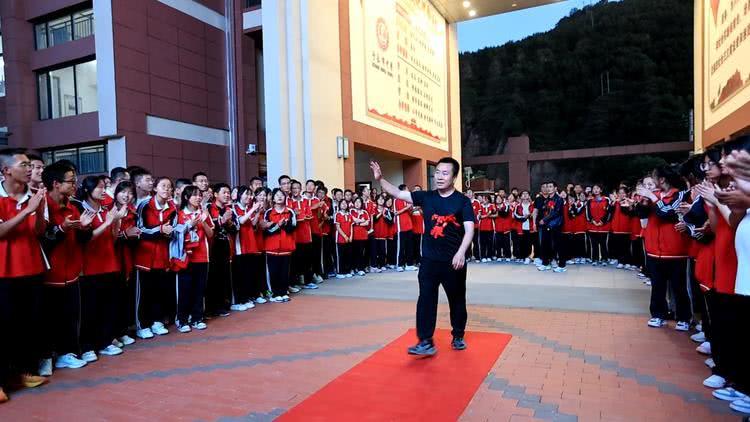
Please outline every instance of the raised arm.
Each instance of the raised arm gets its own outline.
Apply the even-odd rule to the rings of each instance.
[[[400,199],[409,203],[413,203],[413,199],[410,192],[407,190],[402,191],[392,184],[383,178],[381,169],[378,162],[372,161],[370,163],[370,167],[373,173],[373,178],[380,183],[383,190],[391,196],[395,198]]]

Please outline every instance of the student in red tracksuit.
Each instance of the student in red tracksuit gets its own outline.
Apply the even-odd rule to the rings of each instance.
[[[535,210],[528,191],[522,191],[520,201],[513,212],[513,216],[517,223],[517,243],[514,247],[514,250],[518,251],[516,257],[519,259],[523,259],[525,264],[530,264],[531,249],[533,241],[532,236],[537,232],[533,216]]]
[[[49,335],[50,348],[44,357],[48,366],[53,355],[57,355],[55,368],[79,368],[96,359],[95,354],[90,353],[80,359],[76,356],[80,353],[81,289],[79,281],[83,266],[82,242],[89,236],[94,213],[89,211],[81,212],[71,201],[76,189],[77,179],[74,168],[65,162],[58,162],[46,167],[42,177],[48,193],[46,198],[49,223],[43,239],[43,245],[51,268],[45,275],[45,319],[49,325]]]
[[[135,271],[134,260],[134,252],[141,231],[136,224],[137,217],[135,208],[133,204],[135,196],[135,187],[130,181],[124,180],[118,183],[114,191],[112,209],[122,212],[126,215],[121,218],[119,229],[115,243],[115,253],[120,263],[121,273],[118,279],[117,298],[117,312],[118,316],[115,325],[115,330],[117,337],[118,347],[126,346],[136,342],[129,334],[129,328],[135,319],[134,311],[135,307],[135,286],[134,275]]]
[[[502,194],[498,194],[495,200],[495,209],[496,211],[494,219],[494,255],[497,261],[504,260],[509,263],[512,257],[511,247],[511,237],[510,233],[512,228],[513,219],[511,205],[515,201],[515,197],[511,193],[507,198]]]
[[[585,262],[587,248],[586,246],[587,240],[586,236],[587,230],[587,222],[585,213],[586,201],[585,194],[581,193],[577,197],[569,194],[566,212],[571,221],[570,248],[571,256],[574,257],[574,262],[579,264]]]
[[[317,289],[318,287],[313,278],[313,243],[311,223],[313,219],[310,203],[302,197],[302,184],[298,181],[294,179],[291,183],[291,197],[288,204],[297,216],[297,227],[295,231],[296,248],[292,258],[293,275],[290,283],[295,286],[300,286],[306,289]]]
[[[172,181],[168,178],[163,177],[156,180],[154,194],[141,200],[137,209],[137,225],[141,232],[140,241],[135,252],[136,280],[136,335],[143,339],[153,338],[154,334],[161,335],[169,334],[163,322],[169,318],[168,312],[174,308],[175,297],[174,292],[174,275],[168,273],[170,267],[169,256],[169,243],[172,232],[174,219],[177,211],[172,201]]]
[[[101,203],[104,193],[105,185],[103,176],[88,176],[83,181],[78,193],[78,199],[75,203],[81,213],[88,212],[94,214],[91,226],[90,235],[86,237],[82,252],[84,256],[80,281],[81,309],[80,339],[84,357],[96,358],[96,350],[100,355],[113,356],[123,353],[122,349],[112,343],[116,336],[115,326],[117,315],[117,291],[121,268],[115,249],[115,242],[121,219],[127,215],[127,208],[122,208],[108,212]]]
[[[22,150],[6,149],[0,151],[0,174],[4,177],[0,183],[0,323],[4,329],[5,340],[0,348],[0,403],[9,400],[3,388],[20,377],[21,384],[27,388],[44,384],[45,378],[30,375],[37,371],[43,353],[42,338],[42,306],[43,290],[42,283],[47,265],[38,237],[46,228],[45,211],[46,188],[41,187],[33,195],[29,186],[32,171],[31,162]],[[55,320],[61,315],[54,315]]]
[[[283,190],[277,188],[272,191],[271,197],[273,206],[265,211],[263,222],[265,236],[264,245],[266,253],[269,278],[272,294],[270,301],[277,303],[290,301],[288,294],[291,265],[291,256],[296,247],[294,232],[297,225],[296,214],[286,206],[287,196]]]
[[[337,213],[334,218],[336,230],[335,236],[336,246],[336,258],[337,278],[351,278],[353,275],[352,266],[352,248],[353,226],[354,225],[353,218],[349,210],[348,200],[344,199],[339,202]]]
[[[413,205],[411,214],[413,230],[413,250],[412,255],[414,263],[419,264],[420,262],[422,251],[422,239],[425,229],[422,207],[414,206]],[[417,192],[422,190],[422,186],[416,185],[411,190]]]
[[[377,254],[377,243],[374,234],[374,217],[377,213],[377,204],[375,200],[378,196],[374,196],[373,192],[369,186],[364,186],[360,192],[364,202],[362,207],[367,211],[371,218],[371,225],[368,230],[367,257],[369,272],[376,272]]]
[[[661,327],[665,325],[668,311],[666,298],[667,289],[671,287],[676,307],[676,330],[688,331],[692,312],[687,286],[688,247],[689,238],[675,229],[675,225],[678,221],[676,210],[686,198],[686,192],[679,190],[683,181],[674,167],[662,166],[653,171],[659,191],[653,192],[641,187],[637,193],[651,202],[647,207],[641,210],[641,215],[648,218],[645,234],[645,244],[652,285],[650,310],[652,318],[647,322],[650,327]]]
[[[621,269],[630,262],[630,238],[632,227],[632,208],[633,204],[628,200],[628,190],[624,187],[620,187],[617,193],[617,197],[612,207],[611,233],[609,237],[608,248],[611,257],[616,261],[612,263]]]
[[[470,252],[467,258],[477,260],[481,259],[480,246],[480,231],[475,229],[473,238],[472,247],[468,249]],[[473,211],[476,217],[475,222],[475,227],[478,227],[479,223],[479,217],[481,210],[481,204],[480,200],[475,197],[473,192],[470,188],[466,193],[471,202]]]
[[[254,193],[248,186],[238,186],[237,193],[237,201],[232,207],[238,230],[232,237],[233,256],[232,265],[232,275],[235,303],[232,310],[251,309],[255,307],[253,300],[261,295],[265,283],[261,283],[265,278],[265,263],[262,258],[261,249],[258,244],[257,232],[256,228],[260,219],[262,203],[255,201]]]
[[[480,245],[480,256],[481,262],[490,262],[494,253],[493,240],[495,230],[494,227],[494,219],[496,216],[496,210],[495,205],[489,202],[489,197],[485,195],[480,196],[481,205],[479,217]]]
[[[178,270],[177,277],[177,314],[175,323],[181,333],[187,333],[194,329],[203,330],[207,328],[204,313],[204,303],[209,269],[210,239],[213,235],[213,224],[209,214],[201,205],[202,195],[198,187],[190,185],[183,189],[180,200],[181,208],[177,214],[175,228],[176,237],[173,242],[181,242],[183,256],[173,260],[173,266]]]
[[[255,270],[259,276],[256,292],[257,296],[251,296],[256,304],[264,304],[268,302],[266,296],[270,295],[271,288],[268,276],[266,256],[265,251],[265,233],[264,220],[265,212],[273,205],[270,205],[268,199],[271,193],[269,189],[261,186],[254,191],[255,197],[254,202],[259,204],[259,208],[258,213],[260,217],[255,227],[255,234],[257,246],[260,252],[259,265]]]
[[[394,211],[396,218],[396,261],[397,271],[401,272],[405,270],[412,271],[417,269],[413,265],[412,250],[413,252],[413,224],[411,218],[411,213],[413,205],[404,201],[399,199],[395,199],[394,204]],[[403,191],[407,189],[406,185],[402,184],[398,188]]]
[[[311,218],[309,222],[312,235],[312,239],[311,256],[310,255],[312,278],[313,284],[317,284],[323,281],[323,275],[325,275],[324,266],[322,229],[321,226],[322,212],[326,204],[316,195],[317,186],[314,180],[307,180],[305,186],[305,191],[303,197],[311,213]]]
[[[319,222],[321,234],[322,252],[322,267],[321,280],[328,279],[330,275],[334,274],[334,258],[333,260],[335,246],[333,243],[332,224],[333,210],[332,201],[328,194],[328,190],[325,186],[321,186],[316,190],[316,195],[322,204],[319,211]]]
[[[591,244],[591,258],[593,262],[593,266],[601,265],[606,267],[609,256],[607,248],[607,240],[611,227],[612,205],[610,199],[602,195],[602,189],[600,185],[595,184],[592,189],[593,197],[587,201],[586,210],[586,216],[588,223],[588,233]]]
[[[376,211],[373,215],[373,236],[375,240],[375,249],[376,253],[375,262],[373,266],[373,272],[379,273],[387,270],[387,243],[390,232],[390,228],[393,224],[393,217],[390,210],[385,203],[385,197],[381,195],[377,199],[377,206]]]
[[[393,205],[394,201],[392,197],[386,196],[385,202],[385,206],[389,209],[393,217],[393,224],[389,228],[389,235],[387,243],[387,258],[388,268],[395,269],[397,263],[396,259],[397,243],[397,217],[395,213]]]
[[[575,215],[570,213],[570,207],[571,201],[574,201],[574,197],[567,192],[569,191],[561,191],[559,195],[564,201],[562,212],[563,218],[563,222],[561,230],[561,245],[557,246],[558,252],[564,249],[564,254],[562,255],[568,258],[567,264],[574,263],[575,251],[574,237],[575,227]]]
[[[358,276],[364,276],[367,265],[367,247],[369,231],[371,226],[371,218],[369,213],[363,208],[364,202],[361,197],[353,200],[353,208],[350,212],[353,221],[352,238],[352,251],[354,270]]]

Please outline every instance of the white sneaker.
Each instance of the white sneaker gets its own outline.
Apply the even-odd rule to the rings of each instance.
[[[710,342],[704,341],[706,342],[701,343],[696,349],[697,352],[706,355],[711,355],[711,346]]]
[[[230,310],[238,312],[243,312],[247,310],[247,308],[242,304],[235,304],[230,306]]]
[[[404,268],[399,266],[400,267],[397,267],[396,271],[399,272],[404,272]]]
[[[709,358],[704,361],[705,365],[711,369],[715,368],[715,366],[716,366],[714,361],[713,358]]]
[[[488,262],[486,258],[482,258],[481,261],[483,263],[484,263]]]
[[[283,300],[282,296],[281,296],[270,297],[269,301],[273,303],[279,303],[283,302]]]
[[[558,267],[553,270],[553,271],[557,273],[563,273],[567,271],[567,268],[563,267]]]
[[[505,262],[508,263],[509,263],[513,260],[510,258],[505,258]]]
[[[697,323],[695,327],[696,331],[700,331],[700,332],[704,331],[702,329],[702,325],[701,323]]]
[[[647,286],[651,286],[652,284],[651,280],[647,278],[642,282]]]
[[[406,271],[417,271],[418,269],[418,267],[411,265],[407,266],[405,268]]]
[[[534,262],[537,265],[541,265],[542,263],[542,262],[541,258],[536,258],[535,257]]]
[[[718,375],[711,375],[711,376],[707,378],[703,381],[703,385],[709,388],[717,389],[722,388],[726,385],[726,380],[722,377]]]
[[[122,349],[116,346],[112,345],[108,345],[106,348],[99,351],[99,354],[107,356],[115,356],[123,353]]]
[[[750,398],[745,398],[733,401],[730,404],[730,408],[738,412],[745,414],[750,414]]]
[[[531,263],[531,259],[529,258],[525,258],[523,261],[523,262],[525,265],[529,265]]]
[[[120,336],[119,340],[124,346],[131,345],[135,343],[135,340],[129,336],[127,335],[125,335],[121,337]]]
[[[652,318],[648,321],[647,325],[650,327],[658,328],[662,327],[666,325],[666,321],[660,318]]]
[[[726,401],[733,401],[742,399],[746,399],[748,396],[745,394],[734,389],[730,387],[715,390],[712,394],[715,398]]]
[[[157,322],[152,325],[151,329],[150,329],[153,334],[159,335],[159,336],[168,334],[170,332],[164,327],[163,323]]]
[[[87,362],[94,362],[98,360],[98,358],[94,351],[87,351],[81,355],[81,359]]]
[[[86,366],[87,364],[86,360],[78,359],[74,353],[69,353],[58,357],[55,362],[55,368],[61,369],[64,368],[77,369]]]
[[[124,347],[124,344],[117,339],[115,338],[112,342],[111,344],[116,347],[120,348]]]
[[[353,277],[353,273],[349,272],[351,273],[346,274],[345,277],[347,278],[351,278]]]
[[[144,329],[137,330],[136,334],[138,338],[145,339],[149,339],[154,337],[154,335],[150,328],[142,328]]]
[[[336,277],[338,279],[342,279],[346,278],[346,276],[342,274],[337,274]]]
[[[51,376],[53,371],[52,364],[52,359],[50,358],[45,358],[47,359],[42,359],[40,360],[39,371],[39,375],[42,376],[47,377]]]
[[[607,266],[607,262],[603,261],[600,261],[599,264],[600,266],[605,267]]]
[[[186,324],[178,327],[178,331],[181,333],[188,333],[192,331],[190,326]]]
[[[244,305],[247,310],[255,308],[255,305],[252,300],[251,300],[246,303],[242,305]]]
[[[316,283],[312,282],[302,286],[303,289],[318,289],[319,287]]]
[[[261,296],[256,299],[255,298],[255,303],[258,304],[264,304],[268,302],[265,298]]]
[[[290,297],[287,295],[285,295],[281,297],[283,302],[288,302],[290,301]]]
[[[546,271],[551,270],[551,268],[550,266],[546,266],[542,265],[537,268],[540,271]]]
[[[706,339],[705,335],[702,331],[695,334],[690,337],[691,340],[697,343],[702,343],[706,341]]]
[[[195,323],[194,323],[190,326],[193,328],[199,330],[204,330],[207,328],[207,324],[204,322],[200,321]]]
[[[576,264],[575,260],[567,260],[566,263],[566,265],[572,265]]]
[[[301,290],[300,289],[294,286],[290,286],[288,289],[289,292],[292,293],[297,293]]]
[[[358,271],[357,274],[357,276],[364,276],[367,274],[363,271]]]
[[[675,330],[678,331],[685,332],[689,331],[690,327],[690,322],[680,321],[676,323]]]
[[[623,269],[624,267],[624,265],[622,264],[617,264],[616,268],[619,269]]]
[[[371,269],[371,273],[381,273],[381,269],[376,267]]]

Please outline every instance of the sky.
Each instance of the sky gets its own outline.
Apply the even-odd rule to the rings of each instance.
[[[591,0],[569,0],[563,2],[477,19],[459,23],[458,36],[460,52],[475,51],[482,48],[501,45],[507,42],[520,40],[534,34],[552,29],[561,18],[568,15],[572,8],[581,8],[591,3]]]

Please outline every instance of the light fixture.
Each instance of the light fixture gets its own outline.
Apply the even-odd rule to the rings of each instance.
[[[349,157],[349,142],[348,138],[339,135],[336,139],[337,143],[337,158],[341,158],[348,159]]]
[[[469,8],[471,6],[471,2],[469,1],[463,1],[463,7],[465,8]]]
[[[469,11],[469,16],[472,17],[476,16],[477,13],[475,9],[474,11],[473,9]]]
[[[518,4],[514,3],[513,2],[512,7],[517,7],[517,5]]]

